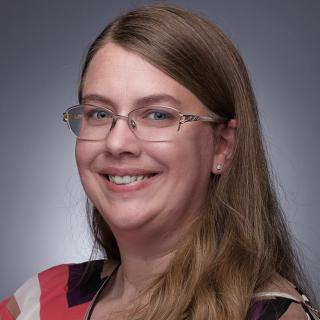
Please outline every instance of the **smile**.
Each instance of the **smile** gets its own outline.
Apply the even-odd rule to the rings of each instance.
[[[156,171],[147,170],[140,168],[122,168],[110,167],[102,170],[100,174],[104,179],[106,188],[113,192],[119,193],[125,192],[125,193],[129,192],[136,191],[143,189],[157,181],[162,172]]]
[[[150,174],[152,175],[148,175],[130,176],[129,175],[123,176],[117,176],[107,175],[108,180],[113,183],[117,185],[125,185],[130,184],[141,181],[155,174]]]

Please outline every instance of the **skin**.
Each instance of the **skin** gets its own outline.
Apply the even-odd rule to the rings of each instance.
[[[259,289],[258,292],[280,292],[288,294],[295,298],[296,300],[301,301],[302,297],[295,289],[294,285],[277,273],[274,273],[273,275],[265,285],[265,286]],[[300,304],[292,303],[286,311],[283,316],[280,317],[279,320],[306,320],[306,315],[303,309]]]
[[[143,304],[138,295],[148,286],[155,276],[164,271],[191,224],[200,214],[211,174],[221,174],[228,165],[234,144],[237,124],[235,120],[231,120],[226,127],[220,126],[214,131],[208,123],[197,122],[184,124],[174,138],[167,142],[150,142],[139,139],[130,130],[126,121],[121,118],[102,141],[77,140],[76,149],[76,159],[81,180],[87,194],[111,228],[117,240],[121,255],[121,265],[117,272],[102,293],[100,298],[93,311],[91,319],[118,320],[127,318],[127,311],[138,302]],[[149,104],[140,100],[151,94],[168,94],[178,101],[160,100],[158,104],[174,107],[183,113],[189,114],[208,115],[207,109],[191,92],[137,55],[109,42],[104,48],[100,49],[91,62],[84,80],[83,92],[84,102],[110,107],[116,114],[126,115],[133,109]],[[159,173],[154,178],[135,187],[112,189],[102,174],[111,171],[121,176],[137,170]],[[260,291],[274,291],[287,292],[300,300],[300,296],[287,280],[276,273]],[[292,304],[282,319],[305,319],[305,315],[300,305]],[[116,264],[109,260],[105,265],[105,273],[110,275]],[[218,164],[222,165],[222,169],[217,169]]]
[[[94,310],[94,319],[105,318],[107,310],[124,309],[154,277],[165,269],[184,235],[192,223],[201,212],[211,174],[220,174],[228,163],[235,137],[236,122],[232,120],[227,127],[219,127],[214,134],[213,129],[210,124],[202,122],[186,123],[171,141],[163,142],[154,142],[144,141],[136,137],[125,120],[120,119],[103,140],[97,141],[76,140],[76,160],[82,184],[88,196],[101,213],[116,237],[120,250],[122,263],[112,283]],[[167,99],[158,102],[159,104],[173,107],[187,114],[208,115],[207,109],[190,91],[137,55],[109,42],[99,50],[91,62],[84,80],[83,93],[84,102],[110,107],[117,114],[126,115],[135,108],[146,105],[141,99],[152,94],[165,94],[174,97],[175,102]],[[158,173],[155,177],[134,189],[112,190],[103,175],[111,170],[120,174],[136,170],[144,170]],[[219,163],[225,166],[220,170],[216,169]]]

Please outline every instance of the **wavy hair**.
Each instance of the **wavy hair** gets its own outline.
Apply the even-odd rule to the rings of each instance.
[[[208,108],[218,115],[237,120],[238,125],[235,145],[231,161],[225,171],[220,176],[212,175],[205,205],[205,210],[186,237],[165,272],[157,278],[145,293],[148,298],[147,306],[140,306],[131,319],[157,320],[206,319],[245,319],[253,294],[269,280],[275,271],[307,292],[296,254],[291,244],[290,236],[270,178],[270,172],[266,159],[255,98],[244,62],[232,43],[214,24],[192,12],[172,6],[156,5],[135,9],[119,17],[104,29],[89,49],[83,69],[79,91],[79,99],[81,100],[82,85],[88,66],[99,49],[112,42],[138,55],[188,89]],[[90,224],[95,242],[109,259],[120,259],[119,249],[112,232],[97,209],[88,210]]]

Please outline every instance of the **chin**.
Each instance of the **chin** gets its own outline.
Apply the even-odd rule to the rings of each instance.
[[[105,220],[108,224],[112,230],[123,231],[130,231],[141,230],[155,217],[151,213],[147,213],[143,208],[137,209],[139,208],[131,209],[127,207],[120,209],[121,208],[104,210],[100,211],[102,214]]]

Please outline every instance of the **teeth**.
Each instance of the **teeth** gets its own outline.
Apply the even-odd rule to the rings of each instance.
[[[134,182],[143,180],[146,177],[144,176],[114,176],[108,175],[110,181],[116,184],[129,184]]]

